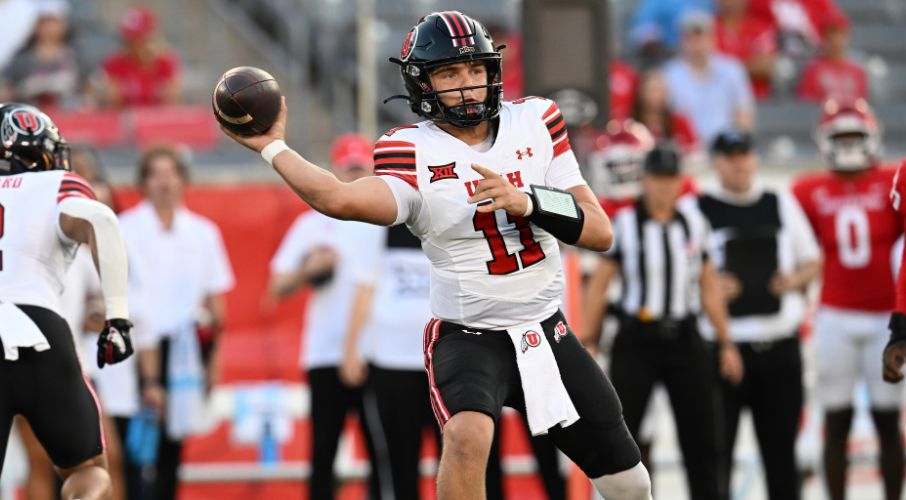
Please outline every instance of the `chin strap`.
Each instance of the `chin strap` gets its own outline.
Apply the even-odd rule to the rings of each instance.
[[[404,100],[408,102],[409,100],[409,96],[407,95],[394,95],[387,98],[382,101],[382,104],[386,104],[389,102],[396,100]]]

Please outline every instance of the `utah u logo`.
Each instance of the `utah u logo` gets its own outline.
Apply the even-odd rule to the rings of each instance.
[[[428,166],[427,168],[431,171],[432,175],[428,183],[432,183],[436,181],[447,179],[458,179],[458,175],[454,172],[455,166],[455,161],[448,164],[435,166]]]
[[[530,158],[533,156],[532,148],[528,147],[524,150],[516,150],[516,155],[518,160],[522,160],[526,156]]]
[[[566,336],[569,333],[565,325],[561,320],[554,326],[554,335],[555,341],[559,344],[562,337]]]
[[[20,133],[25,134],[36,135],[43,131],[43,122],[36,116],[32,113],[26,110],[18,110],[12,114],[13,127]]]
[[[523,334],[521,344],[521,350],[523,354],[530,348],[538,347],[541,343],[541,335],[533,330],[529,330]]]

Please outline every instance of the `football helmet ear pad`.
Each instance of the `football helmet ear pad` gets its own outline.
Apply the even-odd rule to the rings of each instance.
[[[14,174],[29,171],[38,171],[58,169],[70,170],[70,152],[69,147],[54,122],[44,113],[34,106],[17,103],[0,104],[0,168],[0,174]]]
[[[481,23],[456,11],[434,12],[422,19],[407,34],[403,42],[399,59],[391,57],[390,61],[400,66],[402,79],[407,92],[405,96],[394,96],[389,99],[402,98],[408,101],[412,111],[423,118],[437,122],[449,123],[458,127],[472,127],[497,117],[502,103],[502,67],[500,50],[503,46],[495,47],[489,32]],[[484,63],[487,70],[488,80],[486,84],[439,91],[434,90],[430,77],[431,73],[441,66],[478,60]],[[483,103],[465,103],[465,91],[486,88],[487,95]],[[462,105],[446,106],[441,101],[441,94],[460,93]]]

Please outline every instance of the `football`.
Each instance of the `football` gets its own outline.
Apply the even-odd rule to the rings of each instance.
[[[281,91],[275,78],[267,72],[255,67],[244,66],[231,69],[224,73],[215,87],[212,96],[213,111],[218,122],[231,131],[239,135],[250,136],[263,134],[274,124],[281,107]]]

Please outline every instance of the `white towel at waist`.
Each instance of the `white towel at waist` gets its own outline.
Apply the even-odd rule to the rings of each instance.
[[[201,359],[194,323],[187,323],[170,337],[168,360],[167,407],[166,432],[171,439],[179,440],[202,431],[205,424],[206,398],[204,390],[205,374]]]
[[[5,359],[11,361],[19,360],[19,348],[32,348],[39,352],[49,350],[50,344],[37,325],[20,309],[10,302],[0,302],[0,339],[3,345]]]
[[[507,332],[514,346],[525,402],[526,414],[532,436],[546,434],[549,428],[559,425],[566,427],[574,423],[579,419],[579,415],[562,381],[560,372],[552,350],[540,323],[535,323],[507,329]]]

